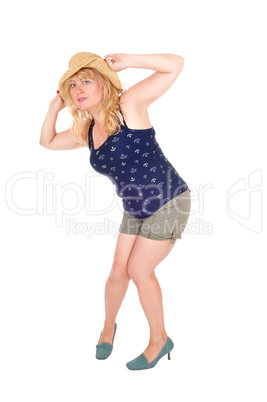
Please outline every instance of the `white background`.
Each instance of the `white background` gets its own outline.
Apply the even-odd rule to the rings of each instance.
[[[98,400],[134,401],[138,400],[213,401],[266,401],[266,338],[266,226],[262,209],[265,203],[266,135],[266,17],[263,1],[151,1],[39,2],[26,1],[6,4],[2,10],[1,117],[1,227],[2,237],[0,342],[1,380],[1,400],[5,402],[22,400],[60,402]],[[149,329],[132,282],[117,318],[118,328],[111,357],[105,361],[95,360],[95,348],[104,322],[104,285],[110,270],[117,236],[104,226],[105,219],[118,230],[122,217],[122,207],[109,180],[95,174],[89,163],[89,151],[85,148],[69,151],[50,151],[39,146],[40,130],[50,102],[56,93],[58,82],[65,71],[70,57],[78,51],[89,51],[103,56],[108,53],[175,53],[185,57],[184,69],[171,89],[150,107],[150,118],[163,151],[192,190],[192,212],[182,241],[177,241],[173,251],[156,269],[163,294],[166,330],[175,343],[171,362],[164,357],[153,370],[131,372],[124,364],[144,351],[149,339]],[[150,74],[151,70],[128,69],[119,73],[122,82],[129,86]],[[70,117],[65,109],[60,113],[57,128],[63,130],[69,127]],[[99,233],[80,233],[86,224],[99,224]],[[77,202],[90,204],[90,211],[74,209]],[[86,195],[85,183],[89,176],[91,185]],[[71,221],[78,230],[67,232]]]

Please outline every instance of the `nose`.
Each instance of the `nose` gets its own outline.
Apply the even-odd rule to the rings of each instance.
[[[79,94],[83,92],[83,90],[81,86],[77,85],[76,84],[76,88],[74,89],[76,89],[76,93]]]

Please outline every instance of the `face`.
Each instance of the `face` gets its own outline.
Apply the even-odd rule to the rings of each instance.
[[[98,110],[101,106],[101,101],[103,97],[103,92],[98,81],[94,78],[87,78],[74,76],[76,77],[70,77],[69,82],[70,90],[70,94],[76,107],[81,110],[86,110],[92,113]]]

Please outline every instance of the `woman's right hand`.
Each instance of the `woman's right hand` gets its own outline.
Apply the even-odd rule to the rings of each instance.
[[[52,111],[57,113],[67,106],[65,101],[61,98],[60,94],[57,94],[53,100],[50,103],[49,107]]]

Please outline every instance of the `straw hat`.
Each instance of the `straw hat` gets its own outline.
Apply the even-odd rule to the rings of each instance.
[[[69,68],[62,77],[59,82],[59,91],[62,98],[66,101],[67,99],[67,92],[66,88],[63,88],[63,85],[66,80],[76,73],[82,68],[87,67],[91,67],[97,69],[101,73],[106,76],[117,89],[122,90],[121,82],[116,72],[110,67],[106,61],[99,56],[95,54],[87,52],[79,52],[72,57],[69,62],[68,67]]]

